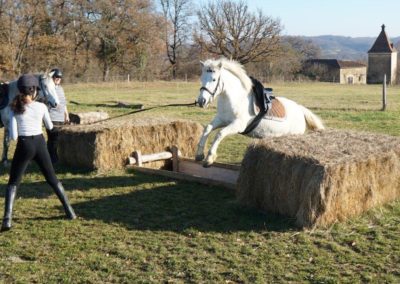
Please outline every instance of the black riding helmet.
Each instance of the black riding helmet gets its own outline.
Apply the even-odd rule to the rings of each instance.
[[[32,88],[32,87],[38,89],[36,90],[40,90],[38,78],[35,76],[31,74],[25,74],[21,76],[20,76],[17,82],[17,86],[20,92],[22,92],[27,89]]]
[[[63,75],[60,69],[56,68],[52,69],[51,72],[54,72],[53,76],[51,77],[56,78],[62,78],[63,76]]]

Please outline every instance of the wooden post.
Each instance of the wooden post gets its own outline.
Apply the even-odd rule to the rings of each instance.
[[[382,111],[385,111],[387,106],[387,100],[386,83],[386,74],[384,74],[383,82],[382,97]]]
[[[177,147],[175,145],[171,147],[172,157],[172,168],[174,172],[178,172],[179,170],[179,151]]]

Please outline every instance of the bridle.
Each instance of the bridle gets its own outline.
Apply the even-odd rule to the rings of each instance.
[[[215,94],[219,87],[221,76],[219,76],[216,86],[213,92],[212,92],[207,88],[203,86],[200,89],[201,92],[203,90],[208,92],[212,97],[214,99]]]

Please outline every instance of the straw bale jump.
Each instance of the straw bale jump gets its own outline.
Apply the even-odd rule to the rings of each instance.
[[[350,217],[355,216],[371,208],[397,199],[400,195],[400,138],[390,136],[346,131],[330,130],[328,131],[259,140],[249,146],[243,160],[239,175],[236,192],[238,200],[243,203],[264,211],[277,213],[295,218],[298,226],[308,228],[318,226],[325,227],[335,222],[345,220]]]
[[[177,145],[184,155],[189,156],[195,152],[196,146],[203,131],[203,127],[200,123],[182,120],[175,120],[163,118],[144,118],[128,119],[116,119],[88,125],[73,125],[64,127],[60,130],[59,141],[59,154],[60,162],[67,165],[79,168],[95,169],[104,171],[124,168],[127,162],[127,157],[132,153],[133,149],[137,149],[143,152],[158,152],[167,150],[165,145]]]

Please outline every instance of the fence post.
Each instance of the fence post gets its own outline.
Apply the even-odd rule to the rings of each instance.
[[[382,97],[382,111],[385,111],[386,109],[387,103],[387,99],[386,82],[386,74],[384,74],[383,80]]]
[[[127,82],[130,82],[130,74],[128,74],[127,77]]]

